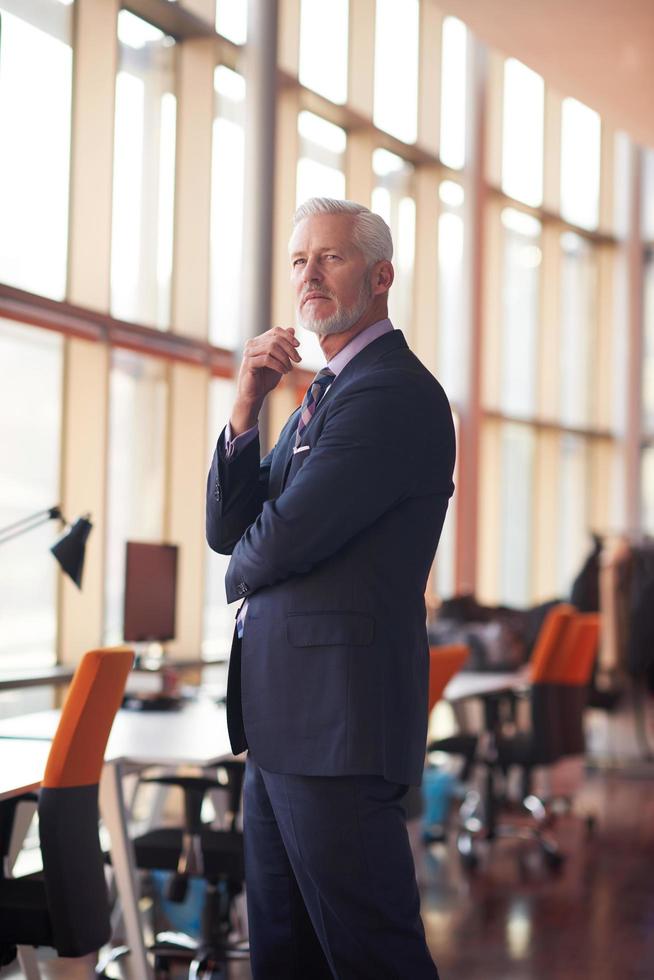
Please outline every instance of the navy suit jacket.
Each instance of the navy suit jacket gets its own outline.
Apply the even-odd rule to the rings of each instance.
[[[213,550],[232,556],[226,576],[227,601],[249,598],[243,641],[233,643],[226,708],[233,751],[249,748],[257,764],[270,771],[308,775],[376,774],[398,783],[420,783],[426,742],[429,661],[424,592],[451,493],[455,448],[451,410],[441,387],[410,350],[397,329],[374,340],[346,365],[323,398],[302,438],[306,451],[292,454],[299,410],[287,421],[273,450],[261,461],[257,438],[231,460],[225,460],[223,432],[212,461],[207,490],[207,539]]]

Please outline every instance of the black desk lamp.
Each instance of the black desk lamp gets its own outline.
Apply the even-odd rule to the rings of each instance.
[[[89,514],[79,518],[50,549],[64,571],[81,590],[81,584],[84,562],[86,541],[92,528]],[[59,505],[49,509],[41,511],[20,520],[0,530],[0,546],[12,539],[53,519],[68,523],[62,514]]]

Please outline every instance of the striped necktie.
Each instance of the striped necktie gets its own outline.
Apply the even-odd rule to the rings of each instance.
[[[335,378],[335,374],[329,368],[324,368],[317,374],[308,388],[301,407],[295,442],[297,448],[310,421],[314,414],[319,403],[327,389]]]

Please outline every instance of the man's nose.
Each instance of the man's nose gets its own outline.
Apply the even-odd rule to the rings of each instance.
[[[305,283],[309,283],[313,281],[322,281],[322,276],[319,264],[316,259],[308,259],[304,269],[303,280]]]

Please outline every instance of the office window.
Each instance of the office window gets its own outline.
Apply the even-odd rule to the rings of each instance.
[[[417,0],[377,0],[375,26],[374,118],[375,125],[408,144],[416,141],[417,133],[418,65],[419,37],[419,5]]]
[[[641,530],[650,536],[654,536],[654,445],[650,445],[642,452],[641,483]]]
[[[2,138],[0,157],[0,281],[59,300],[66,297],[71,118],[72,54],[72,9],[53,0],[42,0],[41,5],[9,3],[0,2],[0,131]]]
[[[642,237],[647,241],[654,243],[654,150],[642,150],[642,164],[643,168],[642,183],[642,214],[641,218],[642,228]]]
[[[599,217],[600,163],[600,142],[601,122],[598,114],[575,99],[565,98],[562,104],[561,157],[561,215],[565,220],[589,229],[597,228]]]
[[[215,28],[217,32],[237,44],[245,44],[247,37],[247,14],[248,0],[216,0],[216,11]]]
[[[341,199],[345,197],[344,157],[346,145],[346,135],[345,130],[307,111],[302,111],[298,117],[298,129],[300,136],[300,153],[297,166],[297,185],[296,198],[298,206],[310,197],[319,196]],[[301,345],[302,366],[310,370],[316,370],[324,366],[324,358],[316,336],[303,328],[298,328],[297,335]]]
[[[215,112],[213,127],[211,204],[211,259],[209,318],[209,341],[218,346],[234,349],[239,343],[241,296],[243,204],[243,187],[245,162],[244,145],[245,79],[222,64],[216,68],[214,76]]]
[[[500,409],[508,414],[529,415],[535,413],[537,392],[536,366],[539,318],[539,271],[541,260],[540,238],[541,226],[537,219],[511,208],[504,208],[501,214],[503,245],[501,316]]]
[[[161,542],[164,529],[165,481],[166,477],[166,426],[168,395],[167,367],[164,361],[116,348],[112,353],[110,380],[108,485],[107,490],[105,606],[104,643],[114,643],[122,641],[125,556],[126,540]]]
[[[323,0],[301,0],[299,81],[335,103],[344,104],[347,98],[348,25],[348,0],[330,0],[328,14]]]
[[[174,88],[174,41],[155,27],[125,10],[118,14],[119,66],[116,83],[111,272],[111,311],[114,316],[164,329],[170,325],[170,302],[172,263],[176,111]]]
[[[543,157],[544,84],[542,78],[515,59],[508,59],[504,66],[502,162],[502,189],[508,195],[536,207],[542,203]]]
[[[649,252],[646,259],[644,274],[644,315],[642,388],[643,400],[643,427],[646,433],[654,435],[654,253]]]
[[[50,332],[0,319],[0,444],[2,448],[2,466],[0,470],[0,528],[58,504],[60,497],[60,472],[62,393],[63,337]],[[0,546],[0,669],[16,669],[45,666],[56,662],[56,607],[57,563],[48,550],[62,532],[56,522],[50,521]],[[65,515],[72,521],[78,515]]]
[[[570,434],[562,434],[560,438],[560,450],[558,474],[558,505],[556,513],[557,547],[557,576],[555,594],[563,596],[569,595],[572,583],[583,561],[588,548],[589,533],[588,524],[589,486],[587,459],[588,448],[586,440]]]
[[[506,424],[501,426],[500,537],[500,602],[519,607],[529,605],[531,600],[532,508],[535,437],[533,430],[525,425]]]
[[[389,295],[389,314],[396,326],[407,331],[411,329],[415,246],[415,203],[412,186],[413,166],[395,154],[380,148],[373,152],[373,170],[376,177],[372,195],[372,210],[379,214],[390,227],[394,245],[393,261],[395,272],[395,279]]]
[[[443,22],[442,35],[441,88],[440,160],[448,167],[460,169],[464,166],[465,158],[466,94],[466,59],[467,31],[465,25],[455,17],[446,17]]]
[[[560,348],[559,376],[560,380],[560,418],[563,423],[574,426],[585,426],[593,423],[593,395],[592,380],[594,376],[594,355],[597,333],[597,313],[596,309],[597,283],[596,258],[592,247],[584,238],[571,232],[564,232],[560,240],[562,252],[561,267]]]
[[[448,598],[456,594],[455,564],[456,560],[457,488],[459,484],[459,470],[457,457],[453,478],[455,493],[450,499],[442,531],[437,550],[434,569],[434,583],[436,595],[442,599]],[[457,448],[459,444],[459,418],[457,412],[453,409],[453,418]]]
[[[440,213],[438,223],[438,321],[436,338],[437,348],[437,374],[450,399],[456,402],[464,398],[466,389],[467,349],[463,325],[465,298],[464,294],[463,271],[464,224],[463,215],[464,191],[460,184],[447,180],[439,184]]]
[[[204,626],[203,631],[202,656],[207,658],[229,655],[234,625],[234,608],[227,605],[224,580],[230,556],[219,555],[206,546],[205,562]],[[235,395],[235,381],[219,378],[212,378],[209,390],[207,464],[208,471],[218,438],[229,418]]]

